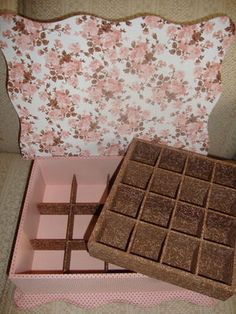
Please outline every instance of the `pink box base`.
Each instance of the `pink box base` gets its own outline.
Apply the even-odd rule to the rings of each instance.
[[[15,303],[22,308],[28,308],[51,301],[64,300],[80,306],[90,308],[106,303],[121,301],[145,306],[149,306],[174,299],[180,299],[207,306],[215,305],[215,299],[139,274],[127,272],[119,266],[108,264],[108,272],[101,272],[104,266],[104,262],[90,256],[86,250],[71,251],[70,269],[73,273],[64,274],[59,272],[63,269],[63,250],[33,250],[30,240],[35,239],[65,239],[68,215],[40,215],[37,204],[43,202],[69,202],[71,179],[75,173],[78,184],[78,190],[76,202],[99,202],[106,188],[107,176],[112,176],[121,161],[121,157],[85,157],[55,158],[38,158],[34,162],[24,204],[13,255],[9,276],[10,280],[17,286],[15,294]],[[74,222],[73,239],[78,239],[84,236],[93,215],[81,215],[80,217],[75,216]]]
[[[67,294],[27,294],[16,288],[14,299],[17,306],[22,309],[28,310],[40,305],[51,302],[58,301],[63,301],[77,306],[81,308],[92,309],[106,304],[118,302],[126,303],[139,306],[140,307],[149,307],[166,302],[179,300],[195,304],[206,307],[212,307],[217,304],[217,300],[188,290],[175,290],[148,292],[127,292],[105,293],[95,293]]]

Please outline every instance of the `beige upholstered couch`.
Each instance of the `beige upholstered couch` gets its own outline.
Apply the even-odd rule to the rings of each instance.
[[[230,0],[165,0],[69,0],[65,1],[61,0],[20,0],[2,0],[0,4],[0,10],[12,11],[37,20],[47,20],[80,12],[92,13],[107,18],[117,18],[130,16],[139,13],[154,13],[163,17],[177,22],[192,21],[216,14],[227,14],[236,24],[236,0]],[[17,221],[26,185],[31,163],[30,161],[22,160],[18,144],[19,124],[16,114],[6,92],[6,68],[3,56],[0,51],[0,222],[0,245],[1,249],[0,268],[0,274],[5,275]],[[236,159],[236,41],[235,39],[224,60],[222,70],[223,94],[212,112],[209,122],[210,148],[209,154],[232,159]],[[13,288],[6,280],[0,280],[0,291],[3,295],[0,311],[4,309],[2,313],[13,313],[12,307],[9,311]],[[225,305],[219,305],[223,308],[217,313],[232,313],[235,303],[235,298]],[[198,313],[193,309],[187,308],[186,313]],[[164,311],[166,313],[177,313],[178,304],[173,312]],[[131,314],[133,308],[128,308]],[[182,309],[181,313],[185,313]]]

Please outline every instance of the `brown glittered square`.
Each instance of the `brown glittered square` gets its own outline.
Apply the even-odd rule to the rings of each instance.
[[[206,202],[207,197],[210,184],[204,181],[201,181],[193,178],[187,177],[185,177],[182,186],[180,194],[180,200],[197,205],[202,206],[204,206]]]
[[[212,173],[214,165],[214,164],[212,161],[205,158],[203,158],[195,156],[191,156],[188,160],[185,174],[190,176],[205,180],[209,181],[211,178]]]
[[[176,151],[171,149],[165,148],[167,149],[164,149],[158,166],[165,169],[181,173],[183,171],[186,159],[186,155],[184,152]]]
[[[134,186],[139,188],[144,189],[146,188],[151,176],[152,172],[153,172],[153,168],[149,166],[140,164],[140,163],[130,161],[127,166],[122,181],[123,183]]]
[[[229,189],[229,188],[213,184],[210,196],[209,203],[209,208],[232,215],[232,216],[236,216],[236,190]]]
[[[207,215],[206,226],[204,234],[204,238],[215,242],[233,247],[235,246],[236,234],[236,218],[232,217],[225,216],[219,213],[209,211]]]
[[[116,194],[114,198],[111,206],[111,210],[117,212],[133,217],[136,217],[137,214],[144,196],[144,192],[142,191],[123,184],[120,184],[118,188]]]
[[[216,165],[215,173],[213,182],[230,187],[231,187],[236,189],[236,166],[234,165],[230,165],[220,164],[220,163]]]
[[[150,222],[157,225],[167,227],[170,219],[171,214],[173,210],[175,203],[175,201],[166,197],[161,196],[156,194],[149,193],[144,204],[144,206],[142,214],[141,219],[145,221]]]
[[[204,242],[202,246],[201,257],[200,255],[199,271],[199,275],[230,285],[232,281],[233,263],[234,253],[232,249],[225,247],[220,247],[216,244]]]
[[[161,148],[156,145],[153,145],[149,143],[141,142],[137,142],[131,158],[133,160],[144,163],[154,166],[159,155],[161,150]]]
[[[179,203],[176,208],[175,213],[172,224],[172,229],[174,229],[191,235],[198,236],[198,237],[201,235],[204,216],[204,210],[201,208],[191,205],[183,203]]]
[[[109,246],[117,248],[121,250],[126,250],[129,240],[129,238],[134,226],[134,221],[126,217],[118,215],[114,213],[108,212],[103,223],[103,226],[100,233],[98,237],[99,242],[103,243]]]
[[[181,176],[177,174],[169,172],[161,169],[157,169],[155,172],[154,176],[150,190],[153,192],[173,198],[175,198],[178,190],[181,179]]]
[[[137,227],[137,228],[132,246],[131,250],[131,254],[132,253],[154,260],[158,260],[159,255],[164,241],[166,236],[166,231],[155,226],[140,222]]]
[[[199,245],[199,241],[194,239],[194,238],[183,235],[176,233],[171,232],[166,246],[163,259],[163,263],[165,264],[185,270],[189,272],[194,272],[195,270]]]

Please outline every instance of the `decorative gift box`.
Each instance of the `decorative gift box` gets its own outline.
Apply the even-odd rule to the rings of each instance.
[[[0,45],[6,59],[8,70],[7,91],[21,123],[20,145],[22,154],[27,158],[35,159],[30,178],[13,255],[9,276],[18,288],[16,292],[16,301],[19,306],[26,307],[56,299],[66,299],[83,306],[93,306],[109,301],[126,301],[144,305],[150,305],[174,298],[210,305],[214,303],[214,299],[125,269],[100,259],[92,258],[85,249],[87,241],[108,191],[114,174],[132,138],[140,137],[206,154],[208,150],[208,118],[221,93],[220,66],[234,35],[234,25],[227,16],[220,16],[194,24],[176,24],[157,16],[145,15],[120,21],[110,21],[90,15],[80,15],[49,23],[32,21],[26,18],[9,14],[0,16]]]

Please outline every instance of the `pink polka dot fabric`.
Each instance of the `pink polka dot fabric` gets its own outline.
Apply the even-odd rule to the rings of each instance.
[[[127,303],[144,307],[148,307],[163,303],[168,301],[179,300],[185,301],[203,306],[210,307],[214,306],[218,302],[217,300],[201,294],[186,290],[180,291],[147,292],[105,293],[79,293],[75,294],[71,293],[55,294],[26,294],[17,289],[16,288],[14,298],[15,304],[22,309],[30,309],[43,304],[55,301],[63,301],[68,302],[80,307],[89,309],[97,307],[109,303],[120,302]]]

